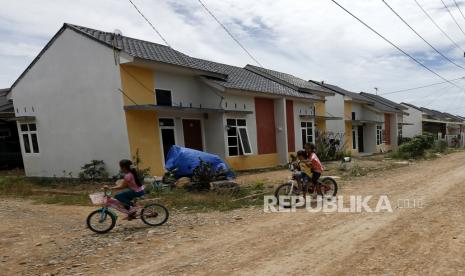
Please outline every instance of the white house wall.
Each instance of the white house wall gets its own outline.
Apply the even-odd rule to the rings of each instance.
[[[123,98],[118,89],[121,85],[119,69],[115,64],[112,50],[67,28],[56,40],[24,77],[19,82],[13,90],[12,95],[17,117],[24,116],[36,116],[40,154],[23,154],[26,175],[47,177],[68,175],[77,176],[81,166],[93,159],[104,160],[111,175],[118,171],[118,160],[125,158],[131,158],[130,153],[123,106]],[[24,151],[22,140],[21,145]]]
[[[327,115],[335,117],[344,118],[344,97],[341,95],[336,93],[335,96],[326,98],[326,111]],[[326,120],[326,127],[328,132],[331,132],[336,135],[345,133],[345,119],[341,119],[337,120]],[[340,141],[343,143],[346,141]]]
[[[403,126],[403,137],[407,137],[411,138],[417,135],[423,134],[422,133],[422,113],[421,111],[411,107],[407,105],[403,105],[403,106],[408,108],[407,113],[409,114],[403,116],[403,121],[407,124]]]
[[[220,104],[221,98],[218,94],[214,92],[214,88],[211,87],[202,82],[199,77],[171,72],[156,71],[154,75],[154,80],[155,88],[158,89],[170,90],[172,95],[172,101],[174,106],[181,106],[188,107],[190,106],[198,108],[200,105],[204,108],[220,108]]]
[[[230,110],[230,113],[226,113],[224,116],[223,125],[223,130],[225,149],[224,147],[225,156],[228,156],[227,142],[226,127],[226,120],[230,118],[233,119],[245,119],[246,121],[248,134],[253,154],[258,154],[257,129],[256,122],[255,105],[255,101],[254,96],[248,95],[241,95],[239,91],[238,93],[224,93],[223,109]],[[234,113],[233,110],[244,111],[250,111],[253,112],[249,114],[239,113]],[[247,92],[242,92],[245,94]]]
[[[293,104],[294,108],[294,117],[295,143],[295,147],[296,151],[302,149],[303,149],[302,137],[301,130],[301,121],[303,121],[304,120],[300,118],[300,115],[313,115],[314,111],[314,104],[309,102],[294,100]],[[305,119],[305,121],[311,121],[313,124],[313,139],[315,139],[315,120],[311,119]]]

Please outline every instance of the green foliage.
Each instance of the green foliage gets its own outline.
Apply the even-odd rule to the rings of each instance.
[[[340,144],[340,140],[334,139],[330,139],[328,134],[325,132],[319,132],[315,141],[316,153],[321,161],[330,161],[339,160],[343,157],[348,156],[345,150],[345,145]]]
[[[419,158],[424,157],[426,150],[433,148],[435,144],[434,136],[429,134],[425,134],[416,136],[409,141],[404,143],[400,145],[398,149],[392,153],[391,153],[390,157],[394,158],[403,159],[415,159]]]
[[[448,143],[446,141],[442,140],[437,140],[439,141],[435,141],[433,148],[434,153],[435,152],[442,153],[446,153],[448,150]]]
[[[79,178],[82,180],[88,180],[92,181],[99,180],[103,180],[108,179],[109,175],[106,169],[106,168],[105,164],[103,160],[93,160],[89,163],[85,164],[81,167],[81,171],[79,174]]]
[[[136,168],[137,173],[141,180],[142,180],[146,177],[149,177],[150,175],[150,167],[145,168],[141,168],[142,160],[139,153],[139,149],[136,149],[136,153],[133,157],[133,164]]]

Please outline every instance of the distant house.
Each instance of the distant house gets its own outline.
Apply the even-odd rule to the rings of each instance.
[[[384,142],[385,146],[384,150],[389,151],[397,148],[401,141],[403,136],[403,127],[407,124],[403,122],[403,117],[407,112],[408,108],[400,104],[396,103],[378,95],[362,92],[360,94],[365,97],[371,100],[375,103],[375,107],[380,110],[384,111]]]
[[[364,93],[358,93],[352,92],[331,84],[310,80],[310,82],[320,85],[336,93],[335,97],[328,97],[326,100],[326,112],[335,118],[340,118],[327,122],[327,131],[330,136],[344,144],[346,149],[351,151],[354,154],[368,154],[387,151],[396,147],[399,133],[398,124],[401,120],[402,108],[397,104],[375,95]]]
[[[26,174],[32,176],[77,175],[82,165],[93,159],[104,160],[111,175],[117,172],[119,159],[132,157],[138,151],[142,160],[141,166],[150,168],[152,174],[161,174],[164,170],[164,160],[170,147],[174,144],[213,153],[222,157],[236,170],[270,167],[286,163],[289,153],[301,148],[303,143],[315,141],[315,124],[319,118],[317,105],[324,107],[325,97],[333,93],[319,86],[313,85],[291,75],[252,66],[239,67],[191,57],[166,46],[117,34],[65,23],[61,28],[13,85],[9,96],[13,99],[16,118],[22,118],[18,125],[22,137],[21,144]]]
[[[455,137],[463,136],[465,129],[465,121],[462,117],[445,112],[438,111],[422,107],[419,107],[409,103],[400,103],[408,109],[408,115],[404,115],[404,120],[410,123],[410,125],[406,127],[405,137],[412,137],[424,133],[424,132],[433,134],[438,138],[451,140]]]
[[[7,99],[7,95],[11,89],[7,89],[0,89],[0,168],[8,167],[6,168],[22,167],[22,162],[21,151],[18,134],[16,123],[14,119],[15,115],[13,104]]]

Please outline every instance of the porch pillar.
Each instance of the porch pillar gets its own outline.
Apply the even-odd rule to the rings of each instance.
[[[274,101],[275,110],[276,138],[276,144],[277,148],[278,160],[280,164],[284,164],[288,162],[288,145],[287,128],[286,99],[283,97]]]

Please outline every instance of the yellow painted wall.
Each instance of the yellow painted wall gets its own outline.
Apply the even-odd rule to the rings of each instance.
[[[357,149],[353,149],[352,129],[352,123],[350,122],[345,122],[345,144],[346,150],[350,151],[352,154],[356,154],[358,153]]]
[[[162,153],[158,123],[158,116],[156,111],[146,111],[130,110],[125,112],[130,148],[132,157],[135,156],[137,150],[142,161],[141,168],[149,168],[152,175],[160,175],[164,173],[163,164]],[[150,69],[121,65],[121,71],[122,89],[132,100],[138,104],[155,104],[154,83],[154,72]],[[134,105],[134,103],[123,95],[125,105]]]
[[[121,66],[120,70],[121,74],[122,86],[123,91],[129,96],[127,97],[123,95],[125,105],[134,105],[134,103],[127,98],[129,97],[135,102],[139,105],[142,104],[155,104],[154,83],[154,74],[153,70],[148,69],[134,66],[120,65]]]
[[[326,106],[324,102],[318,102],[315,104],[315,108],[316,116],[326,116]],[[326,130],[326,120],[324,119],[316,119],[316,128],[321,131],[325,132]]]
[[[229,166],[235,170],[244,170],[253,169],[266,168],[273,167],[279,165],[279,159],[278,154],[274,153],[273,154],[251,155],[246,156],[242,156],[226,157],[226,161],[229,165]]]
[[[162,157],[161,143],[160,139],[157,113],[152,111],[138,111],[133,110],[129,111],[126,111],[126,120],[131,152],[132,156],[135,156],[137,150],[139,150],[139,155],[142,161],[141,168],[150,168],[151,174],[156,175],[162,175],[164,171]]]
[[[352,103],[349,101],[344,101],[344,120],[350,120],[352,117]]]

